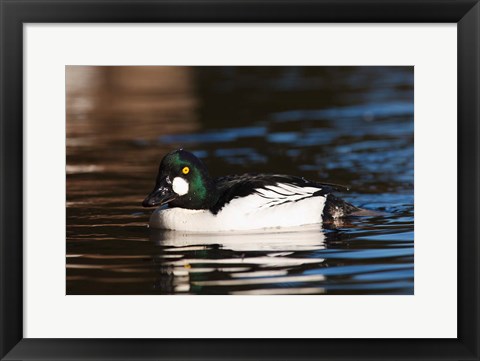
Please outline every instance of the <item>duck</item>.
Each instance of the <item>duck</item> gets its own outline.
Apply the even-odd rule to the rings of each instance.
[[[234,231],[247,231],[267,229],[278,229],[311,225],[322,225],[340,218],[361,213],[362,209],[354,206],[333,194],[335,192],[349,190],[345,186],[311,181],[302,177],[280,174],[260,174],[252,173],[212,177],[204,163],[192,153],[180,148],[166,154],[161,161],[153,190],[146,197],[142,203],[143,207],[157,207],[150,216],[149,227],[157,229],[203,233]]]

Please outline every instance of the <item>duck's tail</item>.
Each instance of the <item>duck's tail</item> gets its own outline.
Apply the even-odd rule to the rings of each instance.
[[[330,222],[340,218],[343,218],[349,216],[378,216],[382,215],[381,213],[357,207],[337,197],[332,194],[328,194],[323,211],[323,222]]]

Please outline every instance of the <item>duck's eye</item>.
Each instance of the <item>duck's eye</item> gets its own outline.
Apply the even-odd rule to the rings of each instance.
[[[185,166],[182,170],[182,173],[186,175],[187,174],[188,174],[190,170],[189,167]]]

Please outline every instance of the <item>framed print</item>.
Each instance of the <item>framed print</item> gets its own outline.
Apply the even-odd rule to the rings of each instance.
[[[477,1],[373,2],[216,2],[42,1],[30,2],[2,1],[1,206],[1,359],[278,359],[478,359],[478,187],[479,5]]]

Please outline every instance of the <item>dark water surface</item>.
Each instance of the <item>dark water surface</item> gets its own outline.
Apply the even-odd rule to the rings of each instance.
[[[67,67],[67,199],[66,282],[67,294],[414,294],[413,101],[413,68],[409,67],[123,67]],[[327,228],[309,227],[281,232],[206,234],[152,230],[147,227],[151,209],[141,208],[141,202],[153,186],[159,162],[165,153],[180,147],[190,150],[203,159],[214,176],[250,172],[283,173],[302,176],[308,179],[348,185],[352,191],[338,195],[355,205],[381,212],[379,216],[348,219]]]

